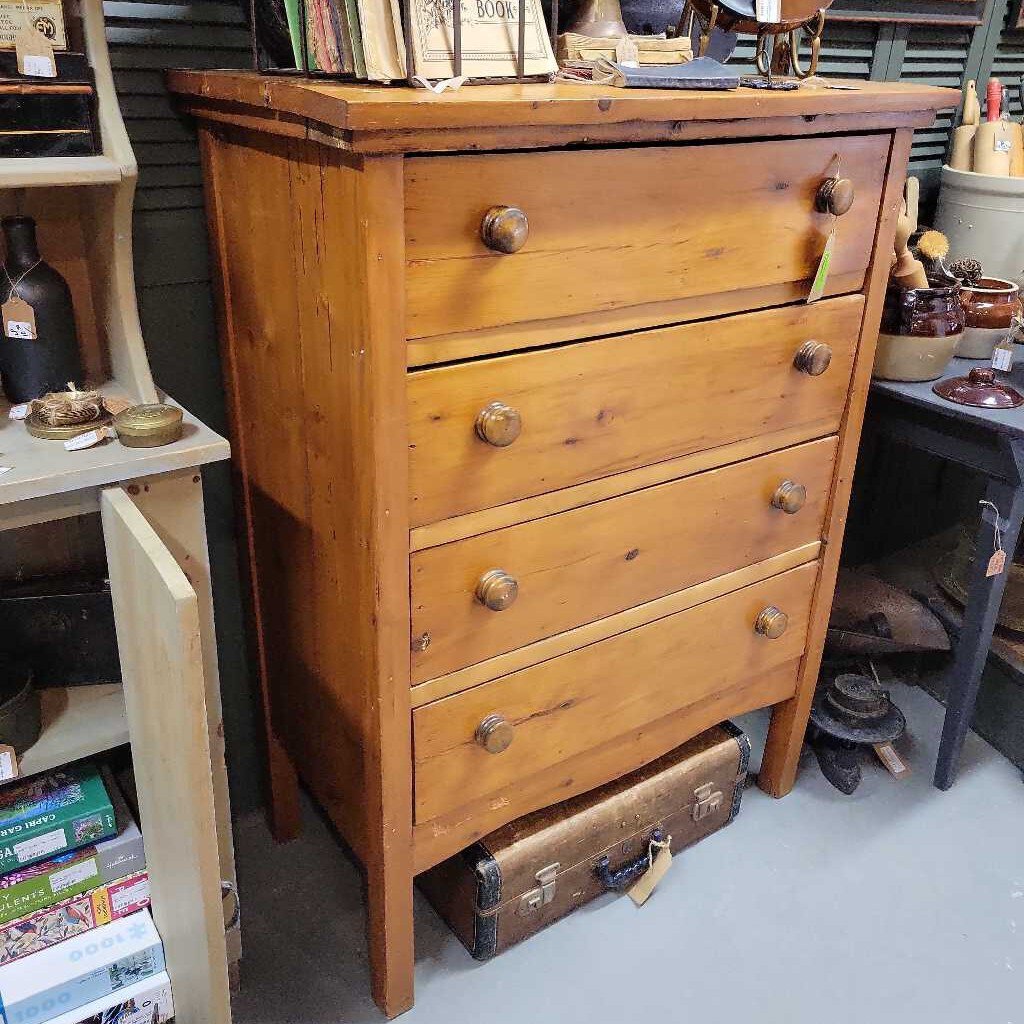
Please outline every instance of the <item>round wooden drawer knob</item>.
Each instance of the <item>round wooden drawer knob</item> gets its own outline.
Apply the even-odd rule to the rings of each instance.
[[[482,219],[480,232],[483,243],[492,251],[505,254],[512,254],[520,250],[527,241],[529,230],[527,215],[520,209],[512,206],[494,206],[487,211]]]
[[[512,444],[520,435],[522,428],[522,419],[518,410],[496,400],[488,405],[478,413],[475,424],[476,434],[485,442],[497,447],[504,447]]]
[[[841,216],[849,211],[855,201],[855,190],[853,184],[849,179],[832,177],[822,182],[816,193],[815,207],[818,212],[829,213],[835,216]]]
[[[794,365],[796,369],[810,376],[817,376],[823,374],[829,367],[832,356],[832,350],[829,345],[815,341],[809,340],[799,347],[794,357]]]
[[[776,606],[768,606],[760,612],[755,621],[754,627],[756,632],[769,639],[778,639],[784,634],[788,626],[788,616]]]
[[[490,754],[500,754],[510,746],[514,737],[514,726],[499,714],[491,714],[484,718],[477,728],[474,737],[476,742]]]
[[[492,611],[503,611],[514,603],[518,595],[518,583],[516,579],[502,569],[494,569],[487,572],[479,579],[476,590],[476,597],[484,605]]]
[[[788,514],[795,514],[803,508],[806,502],[806,488],[802,485],[790,480],[784,480],[776,489],[772,497],[771,504],[776,508]]]

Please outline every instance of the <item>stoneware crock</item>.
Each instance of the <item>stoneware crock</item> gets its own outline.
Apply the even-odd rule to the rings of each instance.
[[[959,299],[960,284],[922,289],[902,289],[893,285],[887,290],[873,372],[877,379],[900,381],[925,381],[938,379],[943,374],[961,339],[964,327],[964,311]]]
[[[976,285],[962,285],[960,297],[965,316],[964,332],[955,353],[958,357],[990,360],[995,347],[1006,335],[1014,318],[1021,313],[1019,286],[1011,281],[995,278],[981,278]]]

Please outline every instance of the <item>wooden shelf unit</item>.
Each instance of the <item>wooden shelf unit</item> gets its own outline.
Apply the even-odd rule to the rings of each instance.
[[[71,762],[110,750],[129,742],[129,732],[125,710],[124,693],[120,684],[99,684],[95,685],[51,688],[41,690],[43,730],[39,739],[19,761],[22,776],[38,774]]]
[[[100,517],[113,603],[123,683],[43,691],[44,732],[21,759],[22,774],[32,774],[130,743],[151,885],[153,917],[163,940],[178,1024],[230,1024],[229,972],[241,953],[214,619],[200,466],[230,457],[228,442],[186,412],[182,440],[153,450],[125,448],[115,439],[81,452],[67,452],[60,442],[34,439],[0,401],[0,498],[0,544],[24,543],[17,530],[47,524],[73,538],[76,516]],[[36,218],[42,256],[65,276],[71,289],[88,384],[135,402],[173,401],[155,390],[143,341],[136,300],[132,253],[132,217],[137,168],[115,95],[100,0],[80,0],[84,46],[95,75],[102,154],[92,157],[0,159],[0,215],[18,213]]]

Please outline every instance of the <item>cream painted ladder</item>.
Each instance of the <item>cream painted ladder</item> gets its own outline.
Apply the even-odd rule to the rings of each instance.
[[[92,514],[100,515],[114,605],[123,683],[44,691],[44,734],[21,760],[22,774],[32,774],[130,742],[152,889],[154,919],[163,939],[179,1024],[230,1024],[229,972],[241,956],[217,658],[200,466],[230,457],[228,443],[186,412],[183,439],[157,449],[129,449],[112,440],[83,452],[67,453],[59,442],[32,439],[0,404],[0,543],[17,543],[17,528]],[[43,256],[61,270],[71,286],[87,372],[107,392],[139,401],[158,401],[140,331],[132,261],[132,214],[137,168],[115,95],[100,0],[82,0],[80,11],[85,48],[95,73],[102,153],[92,157],[0,159],[0,213],[25,213],[36,217]]]

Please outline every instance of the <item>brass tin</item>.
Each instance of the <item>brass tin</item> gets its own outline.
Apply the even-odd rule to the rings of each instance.
[[[134,406],[119,413],[114,419],[114,427],[123,446],[139,448],[164,446],[181,438],[183,430],[183,415],[181,410],[173,406],[158,404],[145,404]]]
[[[65,441],[111,423],[111,417],[107,415],[80,424],[60,425],[51,425],[43,422],[36,413],[31,413],[23,420],[29,434],[40,439]]]

